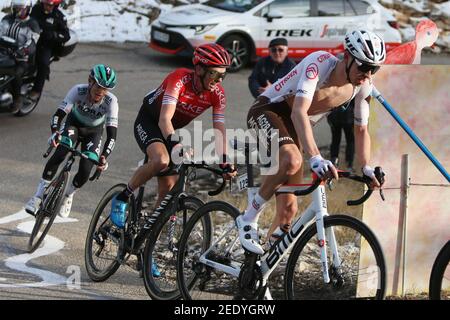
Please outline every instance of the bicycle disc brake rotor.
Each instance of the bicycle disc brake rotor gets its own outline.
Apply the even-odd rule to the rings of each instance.
[[[329,269],[329,273],[331,280],[330,282],[336,290],[342,288],[345,282],[344,278],[340,269],[333,266],[332,265]]]

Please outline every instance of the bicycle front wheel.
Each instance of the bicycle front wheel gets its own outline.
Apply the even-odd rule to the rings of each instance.
[[[85,264],[88,275],[92,280],[97,282],[104,281],[114,274],[120,266],[120,262],[123,257],[124,247],[124,235],[123,231],[116,227],[110,220],[110,216],[112,199],[127,186],[124,184],[118,184],[109,189],[100,201],[92,217],[88,231],[85,246]],[[133,206],[129,206],[131,209]]]
[[[54,221],[61,206],[63,197],[69,176],[69,172],[63,172],[54,180],[53,180],[44,193],[43,198],[44,198],[43,203],[35,216],[36,220],[28,242],[28,249],[29,253],[34,252],[40,245],[50,229]]]
[[[176,280],[176,261],[178,249],[178,241],[188,220],[204,203],[199,199],[194,197],[187,197],[180,200],[179,207],[175,214],[168,212],[162,214],[152,228],[149,236],[146,242],[143,254],[143,272],[144,284],[148,294],[152,299],[161,300],[169,300],[178,299],[180,296]],[[202,240],[208,242],[211,236],[211,222],[207,219],[202,219]]]
[[[325,283],[320,255],[322,243],[318,242],[316,235],[317,231],[316,224],[309,225],[294,247],[287,263],[285,279],[285,293],[287,299],[303,300],[312,299],[340,300],[345,299],[384,299],[386,284],[386,270],[384,256],[380,244],[371,230],[362,222],[355,218],[344,215],[335,215],[323,218],[325,227],[328,269],[330,279],[329,283]],[[334,242],[338,255],[334,256],[332,249]],[[334,234],[335,241],[332,240],[331,234]]]
[[[177,280],[180,291],[184,299],[196,299],[218,300],[235,299],[239,291],[239,285],[238,276],[240,267],[244,261],[244,253],[239,241],[238,231],[235,225],[235,220],[240,213],[234,206],[222,201],[212,201],[201,207],[189,220],[182,234],[179,244],[177,262]],[[212,231],[211,238],[208,242],[204,238],[205,233],[203,223],[206,218],[212,222]],[[210,265],[211,261],[221,265],[221,269],[215,268]],[[207,259],[207,265],[203,259]]]
[[[450,300],[450,269],[449,265],[450,263],[450,241],[448,241],[444,247],[440,251],[433,265],[433,266],[430,278],[429,291],[429,296],[431,300]]]

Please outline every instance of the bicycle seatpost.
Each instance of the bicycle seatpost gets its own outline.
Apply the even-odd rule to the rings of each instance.
[[[144,198],[145,183],[139,188],[138,195],[136,201],[136,212],[141,212],[142,206],[143,196]],[[144,162],[143,165],[145,165],[148,161],[148,156],[149,155],[145,154]]]
[[[247,177],[248,185],[249,188],[253,188],[254,186],[253,165],[250,162],[250,148],[248,144],[246,144],[245,147],[244,153],[245,157],[245,161],[247,173]]]

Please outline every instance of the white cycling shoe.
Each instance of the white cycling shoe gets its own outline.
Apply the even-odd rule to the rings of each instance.
[[[70,215],[72,204],[73,198],[73,194],[69,195],[64,196],[63,202],[61,206],[60,210],[58,214],[61,218],[66,218]]]
[[[33,196],[27,203],[25,207],[25,211],[30,214],[34,216],[35,216],[37,212],[39,209],[42,199],[41,199],[38,197]]]
[[[243,220],[243,215],[241,215],[236,218],[236,223],[239,233],[239,238],[242,246],[247,250],[254,253],[259,255],[263,255],[264,251],[262,247],[259,243],[259,238],[257,229],[258,227],[257,222],[248,222]]]

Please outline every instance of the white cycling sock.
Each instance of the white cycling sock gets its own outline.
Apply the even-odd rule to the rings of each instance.
[[[266,200],[259,195],[259,193],[256,193],[255,197],[253,199],[249,204],[243,216],[243,220],[249,222],[257,222],[267,202],[267,200]]]
[[[79,189],[74,186],[73,181],[71,182],[73,183],[70,183],[66,190],[65,195],[65,196],[69,196],[74,194],[74,193]]]
[[[46,188],[50,183],[52,181],[45,180],[41,178],[41,179],[37,188],[37,190],[35,194],[35,197],[42,199],[44,192]]]

